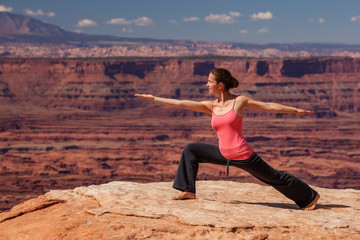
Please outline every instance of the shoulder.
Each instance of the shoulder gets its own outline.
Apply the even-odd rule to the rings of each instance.
[[[251,100],[250,98],[242,95],[240,95],[236,97],[236,103],[237,105],[241,105],[245,104],[250,100]]]
[[[200,103],[208,107],[212,107],[211,106],[213,102],[214,101],[206,100],[205,101],[201,101]]]
[[[201,103],[206,104],[204,105],[212,106],[213,104],[217,104],[217,97],[216,99],[210,100],[201,101]]]
[[[206,112],[210,114],[211,115],[213,105],[213,101],[207,100],[204,101],[198,102],[206,108]]]
[[[248,107],[249,103],[253,100],[251,98],[246,96],[240,95],[238,97],[237,95],[236,102],[234,108],[238,115],[240,116],[244,115],[243,114],[244,109]]]

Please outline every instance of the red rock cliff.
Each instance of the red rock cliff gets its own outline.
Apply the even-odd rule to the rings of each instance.
[[[189,99],[203,99],[207,92],[205,85],[209,71],[214,68],[219,67],[228,68],[241,82],[238,92],[250,95],[261,100],[283,102],[300,102],[310,104],[318,110],[328,108],[327,112],[319,113],[328,116],[334,115],[338,112],[359,112],[359,102],[358,97],[359,89],[357,76],[360,72],[360,59],[344,58],[314,58],[292,59],[252,59],[230,58],[190,58],[174,59],[170,58],[135,59],[93,59],[89,60],[53,59],[0,59],[0,98],[22,101],[26,100],[40,105],[53,108],[70,107],[78,109],[108,111],[136,107],[145,103],[133,99],[133,93],[138,92],[144,92],[176,98]]]

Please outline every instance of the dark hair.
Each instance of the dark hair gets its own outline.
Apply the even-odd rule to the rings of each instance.
[[[218,85],[221,81],[225,86],[226,91],[227,90],[238,87],[239,85],[239,83],[237,79],[232,76],[230,72],[226,69],[222,68],[215,68],[217,69],[213,69],[210,73],[214,75],[215,76],[215,80],[217,83]]]

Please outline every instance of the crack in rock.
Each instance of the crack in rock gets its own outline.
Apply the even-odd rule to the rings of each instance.
[[[0,218],[0,223],[9,220],[16,218],[25,214],[33,212],[44,209],[57,204],[60,203],[64,203],[64,201],[60,200],[47,199],[47,198],[42,195],[37,198],[26,201],[14,207],[10,210],[6,212],[2,213],[5,215]]]

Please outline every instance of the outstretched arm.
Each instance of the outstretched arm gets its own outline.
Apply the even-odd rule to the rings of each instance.
[[[148,94],[135,94],[135,96],[139,97],[155,102],[163,104],[169,106],[176,107],[193,111],[199,112],[203,112],[207,113],[211,115],[211,102],[209,101],[201,101],[201,102],[186,100],[171,99],[167,98],[156,97],[152,95]]]
[[[254,110],[258,110],[263,111],[281,113],[294,113],[300,115],[312,113],[312,111],[310,111],[298,108],[287,106],[281,104],[270,102],[263,102],[254,100],[246,97],[246,98],[244,102],[244,107]]]

